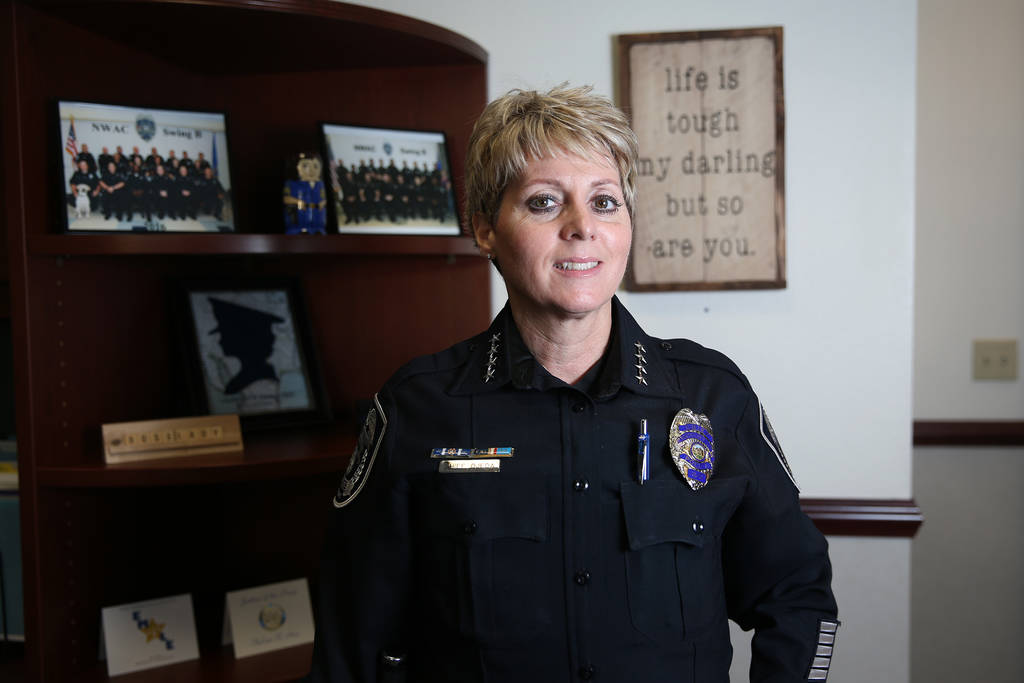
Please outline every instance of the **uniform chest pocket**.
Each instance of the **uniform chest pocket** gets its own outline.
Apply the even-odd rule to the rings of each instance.
[[[689,490],[681,482],[652,480],[641,486],[633,482],[623,482],[620,487],[628,544],[624,559],[630,615],[634,628],[655,642],[670,647],[680,647],[685,639],[697,637],[701,630],[725,614],[725,606],[720,547],[713,501]]]
[[[437,475],[415,500],[417,518],[413,523],[422,525],[424,544],[422,550],[426,565],[420,579],[427,606],[448,627],[489,646],[498,647],[527,640],[552,627],[552,561],[558,554],[552,551],[548,542],[550,521],[549,498],[544,481],[540,479],[517,479],[491,473]]]

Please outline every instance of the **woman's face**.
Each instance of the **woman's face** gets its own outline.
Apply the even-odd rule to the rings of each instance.
[[[609,303],[623,276],[631,243],[632,228],[617,169],[609,158],[599,155],[587,158],[572,156],[532,159],[520,177],[505,189],[495,226],[481,215],[473,218],[478,244],[498,260],[513,306],[528,314],[579,317],[598,311]]]

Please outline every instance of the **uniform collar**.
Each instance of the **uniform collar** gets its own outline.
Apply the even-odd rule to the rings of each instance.
[[[577,386],[596,399],[608,399],[622,389],[641,394],[663,395],[671,392],[675,384],[668,373],[672,371],[671,365],[662,359],[660,342],[648,336],[617,298],[612,298],[612,330],[610,344],[595,371],[588,372],[588,386]],[[564,384],[549,375],[536,360],[524,344],[507,303],[487,331],[470,340],[468,361],[450,388],[451,394],[462,395],[492,392],[509,384],[518,389],[546,390]]]

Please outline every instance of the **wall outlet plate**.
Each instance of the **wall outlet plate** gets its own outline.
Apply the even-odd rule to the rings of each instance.
[[[975,380],[1016,380],[1018,376],[1018,343],[1016,339],[995,339],[985,340],[980,339],[974,340],[973,359],[973,376]]]

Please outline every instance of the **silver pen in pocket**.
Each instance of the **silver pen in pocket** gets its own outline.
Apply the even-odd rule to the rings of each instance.
[[[637,480],[638,484],[642,485],[649,479],[649,463],[650,439],[647,424],[647,419],[641,419],[640,432],[638,436],[637,463]]]

